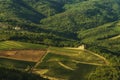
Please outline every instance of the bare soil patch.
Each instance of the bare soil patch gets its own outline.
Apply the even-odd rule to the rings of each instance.
[[[44,55],[45,55],[46,51],[44,50],[13,50],[11,51],[0,51],[0,57],[4,57],[9,58],[20,60],[29,61],[36,62],[40,60],[41,57],[41,60]]]

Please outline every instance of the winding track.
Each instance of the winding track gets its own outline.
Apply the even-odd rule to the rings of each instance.
[[[48,49],[46,51],[44,56],[38,60],[36,64],[31,68],[31,72],[33,72],[36,67],[37,69],[37,67],[43,60],[47,55],[49,52],[49,46]]]

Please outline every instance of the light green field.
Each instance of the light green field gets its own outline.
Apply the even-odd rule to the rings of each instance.
[[[64,56],[68,57],[67,60],[70,59],[70,61],[78,63],[80,62],[80,63],[84,62],[82,63],[91,63],[92,64],[93,63],[95,65],[99,65],[106,64],[107,66],[107,63],[104,58],[101,57],[103,56],[97,55],[97,54],[87,50],[73,49],[65,48],[51,47],[49,48],[49,52],[53,54],[54,55],[60,56]],[[54,59],[53,57],[52,59]],[[49,54],[48,55],[49,57]]]
[[[48,46],[36,44],[28,43],[21,42],[15,41],[2,41],[4,42],[0,42],[0,50],[11,50],[24,49],[46,49],[47,47]]]

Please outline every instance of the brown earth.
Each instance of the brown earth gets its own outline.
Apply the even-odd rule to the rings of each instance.
[[[0,57],[2,57],[14,59],[27,61],[31,61],[36,62],[40,60],[40,58],[41,58],[45,55],[46,51],[44,50],[14,50],[10,51],[0,51]]]

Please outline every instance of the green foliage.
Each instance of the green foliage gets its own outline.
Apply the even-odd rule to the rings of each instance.
[[[23,70],[27,68],[28,66],[31,67],[35,65],[35,63],[34,62],[24,61],[17,60],[4,58],[0,58],[0,67],[8,68],[13,69],[23,69]]]
[[[1,38],[0,40],[2,41],[9,40],[20,41],[24,42],[28,42],[40,44],[44,44],[48,45],[48,43],[46,43],[46,40],[50,40],[49,45],[56,46],[75,46],[75,42],[77,44],[78,41],[73,39],[73,38],[75,34],[73,36],[73,33],[71,37],[70,35],[72,34],[67,33],[69,34],[64,35],[64,33],[62,32],[49,32],[51,31],[45,32],[44,31],[36,32],[19,30],[15,30],[11,29],[13,30],[0,30],[0,34]]]
[[[120,78],[119,74],[120,76],[120,71],[118,67],[100,67],[95,70],[97,71],[92,71],[94,72],[90,73],[89,78],[88,80],[97,80],[95,79],[100,80],[119,80]]]
[[[34,9],[36,10],[34,11],[38,11],[37,12],[42,14],[43,15],[47,17],[54,15],[62,11],[63,9],[62,10],[63,3],[57,0],[35,0],[37,1],[33,0],[35,1],[31,0],[23,0],[23,1]]]
[[[98,66],[86,64],[81,64],[81,63],[77,65],[78,67],[73,73],[70,78],[69,80],[74,80],[72,79],[77,80],[81,80],[79,79],[84,80],[88,80],[88,75],[93,71],[97,68],[95,67],[99,67]]]
[[[41,20],[41,22],[43,26],[44,27],[48,29],[56,30],[69,31],[73,32],[82,30],[82,29],[86,29],[95,27],[101,25],[105,23],[114,21],[119,19],[119,15],[120,11],[115,9],[119,9],[115,7],[120,7],[118,2],[115,0],[104,1],[98,0],[88,0],[90,1],[81,2],[70,4],[66,4],[64,8],[68,10],[64,10],[66,11],[60,14],[58,14],[54,16],[46,18]],[[50,23],[48,24],[45,23]]]
[[[47,79],[43,78],[38,75],[34,74],[21,71],[13,69],[1,68],[0,66],[0,79],[3,80],[17,80],[15,79],[20,80],[49,80]]]
[[[120,5],[119,7],[120,2],[117,0],[102,1],[100,0],[34,0],[36,1],[30,0],[19,0],[21,1],[9,0],[5,1],[1,0],[0,3],[1,8],[0,15],[0,33],[1,41],[4,40],[15,40],[27,42],[38,43],[50,45],[55,46],[75,46],[80,44],[80,40],[84,41],[82,42],[86,42],[88,41],[90,43],[94,41],[94,36],[95,34],[97,30],[97,32],[98,36],[102,36],[101,37],[96,39],[101,39],[106,38],[119,34],[119,30],[117,29],[118,27],[114,28],[117,30],[112,31],[113,28],[107,29],[110,27],[106,26],[102,28],[104,29],[97,28],[94,33],[91,33],[93,36],[92,38],[83,39],[83,36],[88,34],[89,30],[86,29],[91,29],[90,31],[95,28],[92,28],[106,23],[115,21],[119,19],[119,15],[120,11],[119,10]],[[102,30],[104,31],[104,35],[100,34],[99,34]],[[17,30],[16,27],[21,29]],[[48,43],[45,42],[49,39]],[[77,34],[79,36],[79,40],[77,36]],[[111,29],[111,32],[107,32],[110,30]],[[114,32],[117,31],[117,33]]]
[[[39,44],[43,44],[51,46],[58,46],[62,47],[66,46],[77,47],[81,44],[85,44],[87,49],[88,49],[102,55],[107,58],[110,62],[111,65],[117,66],[120,62],[120,57],[119,59],[120,51],[120,36],[119,38],[120,32],[120,20],[119,22],[120,16],[120,1],[118,0],[9,0],[3,1],[5,0],[0,0],[0,41],[5,41],[7,40],[7,42],[0,42],[0,49],[2,50],[15,49],[33,49],[46,48],[46,46],[36,45]],[[70,72],[64,69],[60,71],[61,67],[59,66],[58,66],[53,70],[58,71],[57,74],[66,72],[67,75]],[[103,80],[109,79],[112,78],[108,76],[103,74],[104,75],[99,75],[96,77],[91,77],[91,79],[97,78],[99,76],[103,76]],[[30,42],[28,43],[15,42],[11,44],[8,40],[12,40],[26,42]],[[111,71],[112,68],[102,68],[104,74],[104,71]],[[74,51],[69,50],[71,51],[66,51],[66,53],[74,53]],[[48,55],[53,58],[57,56],[55,55]],[[58,65],[58,63],[54,62],[54,65]],[[60,59],[63,59],[62,56],[60,56]],[[54,49],[56,51],[60,51],[56,48],[56,50]],[[36,44],[30,44],[32,43],[38,43]],[[62,53],[65,50],[61,50]],[[54,71],[52,74],[56,75],[55,74]],[[74,79],[74,75],[73,77],[70,79]],[[62,63],[66,63],[68,62],[64,62]],[[49,75],[52,73],[48,73]],[[50,66],[52,63],[51,61]],[[111,76],[112,72],[110,75]],[[116,77],[116,72],[115,75]]]
[[[82,31],[80,31],[78,36],[82,41],[84,43],[87,45],[88,45],[88,49],[92,50],[93,51],[98,53],[109,54],[120,57],[117,55],[119,55],[120,47],[120,40],[119,36],[120,32],[119,24],[120,22],[118,21],[115,22],[109,23],[98,27]],[[117,63],[119,61],[118,59]],[[116,37],[117,36],[119,37]]]

